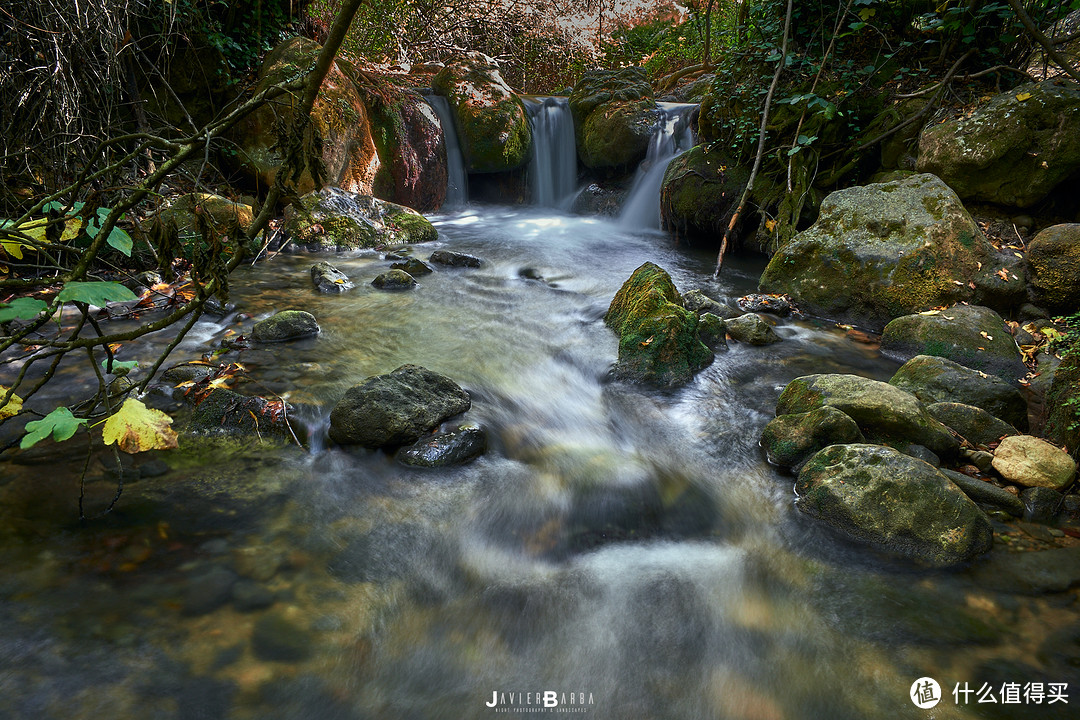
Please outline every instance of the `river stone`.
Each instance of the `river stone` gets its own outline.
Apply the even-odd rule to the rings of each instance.
[[[411,446],[401,448],[396,454],[396,459],[406,465],[425,467],[444,467],[468,463],[483,454],[487,448],[486,433],[478,426],[463,426],[451,431],[439,433],[419,440]]]
[[[833,192],[823,201],[817,222],[782,246],[769,262],[758,284],[762,292],[790,295],[800,309],[833,319],[851,321],[878,330],[896,317],[973,298],[976,292],[961,280],[973,276],[994,250],[954,192],[934,175],[921,174],[890,182],[849,188]]]
[[[1024,513],[1024,504],[1020,498],[1004,489],[996,486],[989,482],[947,469],[938,469],[976,503],[1005,511],[1016,517],[1022,517]]]
[[[237,581],[232,588],[232,600],[237,610],[241,612],[250,612],[267,608],[273,605],[275,601],[275,595],[264,586],[256,582],[247,579]]]
[[[1035,595],[1062,592],[1080,585],[1080,545],[1071,547],[1029,552],[994,552],[973,568],[972,576],[977,586],[989,588],[1009,593],[1019,593]]]
[[[325,261],[320,261],[311,267],[310,271],[312,280],[316,288],[325,293],[340,293],[353,288],[354,284],[346,275]]]
[[[748,179],[750,170],[745,164],[736,163],[719,151],[710,150],[709,145],[700,144],[674,158],[666,169],[661,187],[660,208],[664,227],[677,233],[680,238],[698,239],[714,243],[726,230]]]
[[[182,610],[185,615],[196,616],[211,612],[224,604],[231,598],[233,586],[237,580],[237,575],[225,568],[216,565],[190,576],[184,593]]]
[[[436,250],[429,256],[429,261],[433,263],[454,267],[479,267],[484,263],[480,258],[467,254],[459,252],[444,250]]]
[[[1039,438],[1025,435],[1014,435],[1004,439],[995,451],[993,465],[994,469],[1006,480],[1025,487],[1045,487],[1057,490],[1063,490],[1071,484],[1075,476],[1077,467],[1076,463],[1065,451]]]
[[[272,316],[256,323],[253,328],[251,336],[255,342],[266,343],[281,342],[315,336],[320,332],[320,328],[315,317],[306,311],[296,310],[284,310],[276,313]]]
[[[759,441],[770,463],[791,468],[798,468],[810,457],[827,446],[838,444],[863,443],[865,439],[857,424],[851,417],[831,406],[827,405],[808,412],[777,416],[765,426]]]
[[[260,396],[246,396],[226,388],[215,388],[199,399],[192,411],[186,431],[191,433],[220,434],[238,436],[251,436],[266,440],[271,439],[294,443],[294,432],[291,428],[288,418],[293,416],[294,407],[281,403],[280,399],[269,400]]]
[[[736,341],[758,346],[779,342],[781,338],[777,335],[770,324],[754,313],[747,313],[738,317],[727,320],[726,325],[728,335]]]
[[[1028,243],[1026,257],[1032,272],[1032,286],[1036,302],[1057,312],[1071,313],[1080,308],[1080,223],[1050,226],[1039,233]]]
[[[300,621],[300,613],[293,608],[267,612],[255,622],[252,634],[252,649],[260,659],[268,661],[297,662],[307,659],[312,653],[313,638],[310,631]]]
[[[615,374],[622,379],[665,387],[675,387],[690,381],[695,373],[712,362],[713,354],[698,338],[698,317],[682,306],[682,300],[668,273],[650,261],[638,268],[614,296],[603,321],[619,336],[618,360],[615,367]]]
[[[659,117],[651,86],[644,68],[629,67],[616,70],[589,70],[584,73],[569,95],[569,106],[573,117],[579,158],[586,167],[593,169],[632,169],[645,158],[653,131]]]
[[[1027,403],[1020,391],[999,378],[968,368],[944,358],[921,355],[910,360],[899,369],[890,380],[890,384],[913,394],[924,403],[953,402],[975,406],[1021,430],[1028,428]]]
[[[926,409],[935,418],[958,433],[974,445],[987,446],[998,441],[1003,436],[1020,434],[1015,427],[979,408],[961,403],[941,402],[927,405]]]
[[[407,290],[416,286],[417,282],[411,275],[403,270],[397,269],[392,269],[377,276],[371,283],[374,287],[385,290]]]
[[[524,105],[502,78],[496,61],[482,53],[471,52],[450,62],[432,78],[431,85],[436,94],[446,97],[451,108],[462,151],[468,171],[474,173],[510,172],[528,161],[532,142],[531,127]]]
[[[1080,169],[1080,86],[1076,82],[1055,79],[1021,85],[995,97],[972,113],[943,123],[931,123],[922,133],[919,143],[918,171],[937,174],[965,200],[973,200],[1020,208],[1032,208]]]
[[[448,377],[416,365],[403,365],[390,373],[372,377],[349,389],[331,412],[329,434],[331,439],[342,445],[359,445],[370,448],[398,446],[415,442],[432,428],[445,420],[468,410],[471,405],[469,394]]]
[[[400,270],[405,272],[414,277],[433,273],[435,271],[430,266],[417,258],[409,258],[401,262],[396,262],[391,265],[391,270]]]
[[[687,309],[698,314],[711,313],[725,320],[743,315],[743,311],[709,297],[700,289],[694,289],[682,295],[683,306]]]
[[[1011,383],[1025,375],[1027,370],[1022,361],[1019,350],[1002,317],[989,308],[967,305],[957,305],[944,310],[908,315],[894,319],[886,325],[881,338],[881,353],[904,362],[918,355],[943,357],[975,370],[986,372]]]
[[[699,315],[698,320],[698,338],[704,345],[712,350],[727,350],[726,338],[727,330],[725,321],[713,313],[706,312]]]
[[[808,515],[822,521],[850,537],[934,567],[945,567],[961,563],[989,550],[992,544],[992,527],[983,512],[952,482],[933,467],[890,448],[875,445],[853,444],[828,446],[810,458],[801,470],[796,483],[797,508]]]
[[[925,446],[940,457],[951,458],[957,454],[959,444],[946,427],[931,416],[915,396],[889,384],[853,375],[839,374],[820,374],[795,378],[787,385],[777,402],[776,415],[782,415],[808,412],[826,406],[831,406],[851,417],[866,436],[873,441],[904,447],[911,443]]]
[[[1023,507],[1023,516],[1024,520],[1035,523],[1052,524],[1056,519],[1062,507],[1064,496],[1060,493],[1048,487],[1028,487],[1021,491],[1019,497]]]
[[[332,186],[304,196],[285,210],[283,230],[295,244],[313,249],[337,251],[406,243],[418,243],[434,241],[439,233],[424,216],[412,209],[368,195],[351,193]]]

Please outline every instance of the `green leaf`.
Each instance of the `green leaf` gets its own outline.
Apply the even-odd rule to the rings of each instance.
[[[120,228],[114,227],[105,241],[111,246],[116,249],[128,257],[132,256],[133,240],[127,232]]]
[[[96,281],[92,282],[68,282],[57,296],[61,302],[75,301],[103,307],[108,302],[116,301],[120,302],[138,299],[133,292],[119,283],[108,281]]]
[[[138,366],[138,360],[126,361],[120,361],[113,359],[111,371],[108,366],[109,360],[110,359],[106,358],[101,361],[101,365],[104,370],[113,374],[120,375],[126,374]]]
[[[75,418],[69,409],[65,407],[58,407],[40,420],[29,422],[25,425],[27,433],[20,442],[20,448],[26,449],[51,435],[56,442],[62,442],[72,437],[79,427],[88,423],[86,419]]]
[[[801,151],[802,147],[798,145],[788,149],[787,154],[789,157],[794,155]]]
[[[23,297],[14,299],[8,303],[0,305],[0,322],[4,322],[16,319],[33,319],[48,307],[47,303],[41,300],[27,297]]]

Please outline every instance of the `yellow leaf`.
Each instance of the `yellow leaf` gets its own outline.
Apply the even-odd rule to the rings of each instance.
[[[1040,331],[1047,339],[1052,341],[1064,336],[1064,333],[1052,327],[1043,327]]]
[[[103,437],[105,444],[118,444],[119,448],[125,452],[134,454],[138,452],[155,449],[171,449],[177,447],[177,434],[169,426],[172,422],[171,418],[162,411],[147,408],[139,399],[127,398],[120,410],[106,420],[103,427]]]
[[[764,224],[767,232],[773,232],[776,226],[776,221],[770,219],[766,219]]]
[[[13,393],[5,405],[0,406],[0,419],[16,416],[22,409],[22,399]],[[0,385],[0,401],[7,393],[10,388]]]
[[[1025,93],[1020,93],[1016,95],[1016,99],[1021,102],[1028,100],[1032,97],[1031,93]]]

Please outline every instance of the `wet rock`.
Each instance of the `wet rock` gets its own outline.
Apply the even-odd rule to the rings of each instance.
[[[236,575],[227,569],[219,566],[214,566],[195,573],[187,580],[183,598],[182,612],[186,615],[193,616],[202,615],[213,611],[225,604],[231,597],[233,587],[237,579]]]
[[[401,262],[396,262],[391,265],[391,270],[400,270],[407,273],[414,278],[420,276],[433,273],[433,269],[427,264],[417,258],[408,258]]]
[[[310,270],[312,281],[316,288],[325,293],[340,293],[353,288],[354,284],[346,275],[325,261],[321,261],[312,266]]]
[[[1061,592],[1080,585],[1080,546],[1030,552],[995,552],[973,567],[972,576],[980,586],[1016,594],[1040,594]]]
[[[712,362],[713,354],[698,338],[698,317],[682,306],[682,299],[670,277],[664,270],[652,263],[645,263],[636,270],[615,295],[604,318],[605,324],[619,336],[619,354],[615,369],[616,376],[632,381],[664,387],[675,387],[690,381],[695,373]]]
[[[191,193],[178,197],[147,220],[152,223],[157,222],[164,226],[167,233],[175,230],[181,242],[202,236],[200,221],[213,232],[223,235],[235,233],[236,230],[246,231],[253,221],[254,217],[253,209],[251,205],[233,201],[218,195],[205,193]],[[155,281],[146,272],[139,275],[141,285],[148,287],[162,280],[159,274]]]
[[[912,443],[898,449],[903,453],[908,456],[922,461],[936,468],[940,468],[941,464],[940,458],[929,449],[922,445]]]
[[[1022,361],[1018,347],[1000,315],[984,306],[957,305],[944,310],[908,315],[892,320],[884,329],[881,341],[881,352],[902,361],[921,355],[944,357],[967,367],[993,375],[1007,382],[1014,382],[1025,375],[1027,370]]]
[[[275,576],[285,561],[282,551],[266,546],[240,548],[233,553],[233,566],[236,572],[243,577],[260,582],[266,582]]]
[[[934,307],[974,298],[975,291],[956,279],[974,276],[994,250],[955,193],[935,176],[924,174],[890,182],[849,188],[833,192],[824,199],[816,223],[793,238],[772,257],[758,284],[763,293],[788,294],[801,309],[828,318],[854,322],[875,330],[883,327],[892,319]]]
[[[1028,426],[1027,402],[1018,389],[999,378],[967,368],[944,358],[928,356],[917,356],[903,365],[889,381],[891,385],[911,393],[924,403],[952,402],[974,406],[981,409],[1021,430],[1026,430]]]
[[[403,270],[393,269],[379,275],[371,283],[374,287],[384,290],[408,290],[415,287],[417,283],[413,276]]]
[[[353,444],[371,448],[402,445],[414,442],[444,420],[468,410],[471,405],[470,396],[450,378],[415,365],[404,365],[388,374],[372,377],[350,389],[331,411],[329,435],[335,442],[345,445]]]
[[[1020,492],[1019,498],[1023,506],[1023,518],[1029,522],[1051,524],[1056,520],[1062,508],[1064,496],[1055,490],[1045,487],[1029,487]]]
[[[1080,449],[1080,412],[1075,399],[1080,396],[1080,353],[1067,353],[1055,370],[1049,388],[1045,393],[1045,402],[1047,417],[1043,433],[1048,438],[1057,444],[1070,448],[1076,453]]]
[[[983,262],[983,266],[970,281],[976,285],[974,301],[981,305],[994,309],[1003,315],[1011,315],[1016,307],[1024,303],[1028,296],[1028,284],[1029,278],[1028,265],[1023,258],[1006,249],[1000,251],[994,250]]]
[[[421,439],[410,446],[401,448],[395,456],[398,461],[406,465],[422,467],[443,467],[463,464],[475,459],[485,452],[487,448],[486,433],[478,426],[462,426],[454,430],[437,434]]]
[[[809,412],[777,416],[766,425],[762,433],[760,443],[769,462],[781,466],[798,469],[809,457],[828,446],[838,444],[863,443],[865,439],[857,424],[851,417],[831,406],[827,405]]]
[[[138,469],[140,477],[146,479],[159,477],[165,475],[171,471],[169,464],[162,460],[158,459],[152,459],[141,464]]]
[[[1063,313],[1073,313],[1080,307],[1080,223],[1051,226],[1041,231],[1028,243],[1026,258],[1032,270],[1032,286],[1036,301],[1041,305]]]
[[[338,188],[329,187],[308,194],[286,209],[283,229],[296,245],[317,250],[339,251],[398,244],[430,242],[438,238],[438,232],[424,216],[410,208],[367,195],[347,192]]]
[[[1019,208],[1033,207],[1080,170],[1080,84],[1058,80],[1047,80],[1042,82],[1024,84],[996,96],[973,112],[943,123],[929,125],[919,138],[918,171],[937,174],[965,200],[975,200]]]
[[[790,298],[784,295],[750,294],[737,299],[738,307],[747,313],[770,313],[782,316],[786,316],[797,311]]]
[[[803,467],[796,482],[797,508],[852,538],[934,567],[946,567],[968,560],[991,549],[992,531],[986,516],[956,485],[930,465],[883,446],[855,444],[830,446],[811,457]]]
[[[130,278],[123,280],[121,284],[138,294],[158,284],[163,282],[161,274],[156,271],[144,271],[137,274],[134,278]]]
[[[587,70],[570,93],[569,102],[574,121],[579,159],[585,166],[594,169],[632,169],[645,158],[649,143],[658,115],[651,85],[643,68],[631,67],[617,70]]]
[[[831,406],[846,414],[854,420],[867,438],[874,442],[904,446],[913,443],[924,445],[940,457],[953,458],[958,450],[958,443],[946,427],[932,417],[915,396],[886,383],[852,375],[836,374],[823,374],[799,377],[791,381],[778,399],[776,411],[777,415],[807,412],[825,406]]]
[[[217,368],[203,363],[180,363],[170,367],[162,373],[161,379],[166,382],[177,384],[192,381],[197,382],[213,374]]]
[[[311,633],[301,621],[299,612],[294,607],[283,610],[268,612],[255,623],[252,635],[252,647],[256,655],[261,659],[269,661],[298,662],[306,659],[312,654],[314,638]]]
[[[271,400],[258,396],[245,396],[225,388],[215,388],[205,395],[198,397],[186,430],[193,433],[251,436],[288,442],[292,442],[294,433],[288,421],[293,408],[279,400]]]
[[[938,420],[958,433],[972,444],[986,446],[996,442],[1004,436],[1020,434],[1015,427],[979,408],[961,403],[941,402],[927,405],[927,411]]]
[[[429,258],[429,262],[455,267],[479,267],[484,263],[481,259],[474,256],[459,252],[444,250],[435,250]]]
[[[665,172],[661,189],[660,208],[664,227],[677,233],[680,239],[714,242],[727,228],[749,176],[749,168],[744,164],[734,162],[720,151],[710,150],[708,145],[701,144],[673,159]],[[745,307],[744,311],[759,312]]]
[[[241,612],[250,612],[267,608],[273,605],[275,601],[274,594],[264,586],[250,580],[239,580],[232,587],[232,598],[235,608]]]
[[[705,295],[701,289],[695,289],[683,294],[682,298],[684,307],[692,312],[700,314],[711,313],[725,320],[743,315],[742,311]]]
[[[1024,435],[1014,435],[1004,439],[995,451],[993,465],[994,469],[1006,480],[1025,487],[1042,487],[1060,490],[1067,488],[1075,478],[1077,466],[1076,462],[1063,450],[1041,439]]]
[[[575,197],[571,210],[574,214],[590,216],[618,217],[628,195],[629,187],[622,183],[606,183],[602,185],[598,183],[592,183],[586,187]]]
[[[755,313],[748,313],[744,315],[726,320],[726,327],[728,335],[736,341],[758,346],[779,342],[781,338],[776,334],[771,325]]]
[[[305,311],[297,310],[283,310],[255,324],[252,330],[251,338],[256,342],[265,343],[283,342],[315,336],[321,331],[316,319],[313,315]]]
[[[699,315],[698,322],[698,338],[705,346],[714,351],[727,349],[726,337],[727,331],[726,325],[724,321],[713,313],[706,312]]]
[[[358,85],[358,89],[367,102],[373,127],[373,137],[382,163],[374,178],[373,195],[425,212],[438,210],[444,204],[448,177],[447,154],[441,122],[428,101],[417,90],[401,88],[389,95],[385,84],[378,88],[367,83]]]
[[[1016,517],[1022,517],[1024,513],[1024,503],[1015,495],[986,481],[947,469],[940,469],[940,471],[962,490],[969,497],[978,504],[1002,510]]]

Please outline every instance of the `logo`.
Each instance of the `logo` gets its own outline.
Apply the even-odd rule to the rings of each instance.
[[[917,680],[911,685],[910,694],[913,704],[922,709],[929,709],[935,707],[940,701],[942,696],[940,686],[934,678],[926,677],[922,677]]]
[[[526,692],[497,690],[492,692],[490,701],[483,702],[486,707],[498,713],[517,713],[521,712],[540,713],[586,713],[595,707],[595,700],[592,693],[580,691],[569,692],[549,690]]]

